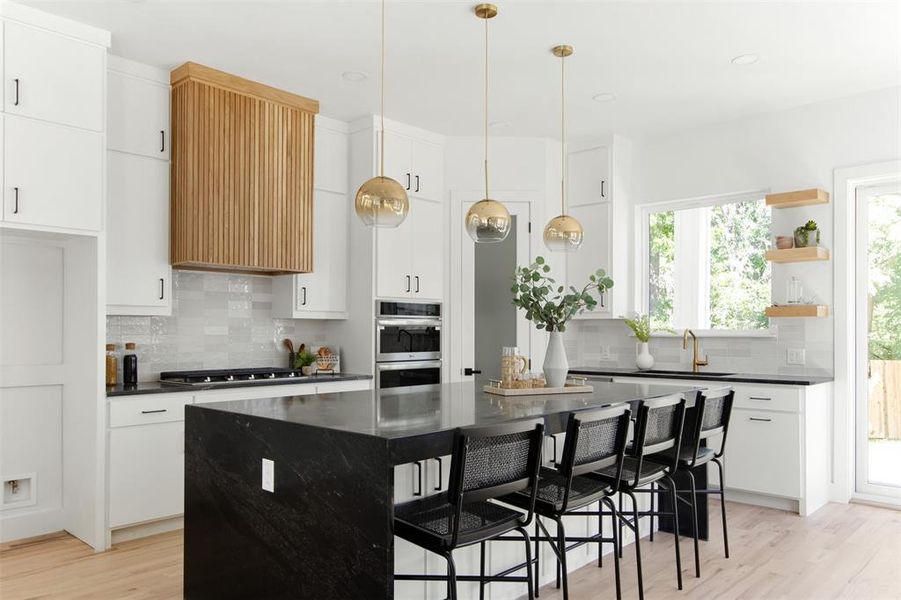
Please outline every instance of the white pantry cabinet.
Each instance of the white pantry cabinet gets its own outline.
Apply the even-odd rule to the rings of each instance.
[[[436,201],[441,201],[443,197],[444,177],[444,155],[442,146],[429,141],[419,139],[386,129],[385,134],[385,175],[398,181],[405,189],[409,196]]]
[[[172,308],[172,281],[169,257],[170,227],[170,164],[168,160],[169,98],[168,72],[116,57],[110,57],[108,105],[107,198],[107,313],[118,315],[170,315]]]
[[[280,318],[319,319],[347,319],[348,241],[348,229],[353,199],[348,197],[348,151],[347,124],[317,114],[315,143],[313,209],[313,270],[309,273],[273,277],[273,316]]]
[[[171,268],[169,262],[169,179],[170,171],[168,162],[115,151],[107,151],[108,183],[107,237],[108,241],[107,264],[107,313],[121,315],[170,315],[172,305]]]
[[[87,43],[43,29],[12,21],[6,21],[4,36],[4,67],[5,112],[50,122],[99,132],[103,130],[104,114],[104,73],[105,49],[101,46]]]
[[[168,161],[171,143],[170,128],[170,91],[167,72],[117,57],[109,56],[107,107],[107,149]]]
[[[584,230],[583,244],[579,251],[566,254],[567,284],[580,289],[588,283],[590,275],[602,268],[614,281],[614,287],[601,295],[596,309],[575,317],[583,319],[614,318],[628,313],[628,205],[629,163],[631,159],[631,149],[628,141],[618,136],[608,136],[603,139],[567,145],[567,176],[569,213],[580,221]]]
[[[396,229],[380,229],[376,231],[377,296],[385,298],[409,298],[440,301],[443,294],[444,262],[444,206],[439,202],[410,197],[410,212],[406,220]]]
[[[96,231],[102,227],[102,203],[103,141],[102,134],[7,114],[4,120],[4,220],[15,223]]]

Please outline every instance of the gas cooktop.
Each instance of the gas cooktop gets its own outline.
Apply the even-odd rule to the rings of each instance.
[[[160,373],[160,383],[188,386],[201,386],[213,383],[218,384],[257,382],[262,383],[276,380],[295,379],[302,379],[306,378],[300,371],[286,368],[264,367],[260,368],[213,370],[174,371]]]

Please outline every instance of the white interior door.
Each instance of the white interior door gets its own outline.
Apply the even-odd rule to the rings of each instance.
[[[460,340],[460,355],[455,362],[459,362],[459,366],[454,365],[455,371],[451,373],[451,381],[473,379],[462,375],[462,368],[477,366],[466,361],[472,361],[475,355],[476,331],[476,312],[478,308],[475,301],[475,245],[462,225],[459,229],[460,240],[461,280],[458,288],[460,313],[455,331]],[[504,201],[503,194],[497,194],[497,199],[502,201],[515,219],[516,251],[516,265],[527,265],[531,260],[529,223],[530,217],[530,204],[526,202]],[[529,323],[519,310],[516,314],[516,345],[524,356],[530,356],[530,332]],[[497,277],[508,280],[512,286],[513,269],[508,272],[497,273]],[[472,206],[473,202],[464,202],[461,207],[463,215]],[[500,348],[496,359],[500,362]]]
[[[901,236],[901,179],[891,183],[858,188],[856,193],[855,310],[856,352],[856,488],[858,493],[888,497],[901,498],[901,367],[901,299],[901,249],[896,242]]]

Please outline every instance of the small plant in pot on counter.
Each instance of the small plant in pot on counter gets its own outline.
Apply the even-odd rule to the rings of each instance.
[[[805,225],[799,227],[794,230],[794,239],[796,247],[814,247],[818,245],[820,240],[820,231],[818,228],[817,223],[813,220],[808,220]]]
[[[310,375],[312,370],[312,364],[316,361],[316,357],[310,352],[306,348],[304,344],[301,344],[295,360],[294,367],[296,369],[300,369],[303,375]]]
[[[562,334],[566,329],[567,323],[576,315],[588,310],[593,310],[599,302],[593,294],[601,295],[611,288],[614,283],[607,275],[603,269],[599,269],[589,276],[589,282],[580,290],[573,286],[566,287],[558,284],[549,275],[551,269],[543,257],[538,256],[532,264],[527,267],[517,267],[514,278],[515,282],[511,289],[513,293],[513,304],[524,311],[526,318],[536,324],[536,328],[550,332],[550,338],[543,367],[548,387],[563,387],[568,373],[568,365],[562,340]]]
[[[652,328],[649,315],[636,314],[634,318],[621,317],[626,325],[630,328],[637,339],[639,343],[639,350],[636,361],[639,369],[643,370],[647,370],[652,368],[654,364],[654,357],[650,354],[648,344],[653,331],[663,331],[672,332],[672,329],[666,328]]]

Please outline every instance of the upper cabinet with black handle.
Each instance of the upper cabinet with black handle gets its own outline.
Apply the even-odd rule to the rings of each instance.
[[[168,161],[171,144],[169,102],[170,91],[168,81],[159,81],[159,70],[117,57],[110,56],[108,77],[107,134],[107,149]]]
[[[444,158],[443,149],[440,145],[427,141],[417,139],[394,132],[389,129],[385,133],[385,174],[399,182],[406,189],[408,196],[435,201],[442,201],[444,181]]]
[[[0,45],[2,49],[3,113],[0,119],[2,178],[4,184],[2,221],[6,225],[22,229],[63,230],[84,233],[101,231],[103,224],[104,91],[106,50],[110,43],[110,33],[14,3],[3,3],[0,22]]]

